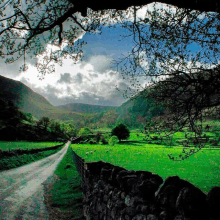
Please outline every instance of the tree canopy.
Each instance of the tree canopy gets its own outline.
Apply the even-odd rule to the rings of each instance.
[[[176,12],[172,14],[166,6],[163,13],[159,13],[158,9],[154,10],[150,20],[146,15],[146,19],[138,20],[136,16],[136,10],[143,6],[153,2],[152,0],[123,2],[114,1],[106,2],[83,1],[74,2],[71,0],[59,1],[61,0],[49,1],[42,0],[25,2],[20,0],[11,1],[3,0],[0,4],[0,36],[2,44],[0,48],[0,55],[7,63],[11,63],[20,58],[24,57],[24,66],[20,69],[24,70],[27,68],[25,59],[34,58],[38,59],[36,65],[42,76],[47,73],[54,71],[54,67],[53,62],[61,64],[63,58],[69,57],[76,61],[82,56],[82,52],[81,47],[83,43],[75,44],[76,39],[84,33],[89,32],[96,33],[100,30],[102,26],[112,24],[123,24],[129,14],[133,14],[132,25],[129,26],[134,35],[134,42],[138,37],[140,46],[148,46],[146,39],[142,35],[146,33],[139,25],[141,24],[152,23],[151,27],[155,26],[154,30],[152,34],[154,40],[161,36],[162,38],[177,39],[176,36],[182,36],[182,40],[189,34],[196,36],[200,35],[199,41],[205,33],[212,43],[216,40],[217,34],[213,29],[216,23],[219,19],[218,15],[220,6],[218,0],[208,1],[204,0],[196,1],[176,1],[172,0],[160,1],[162,3],[173,5]],[[198,21],[201,27],[195,27],[195,20],[198,20],[198,16],[206,12],[216,12],[209,14],[207,22],[203,23],[204,19]],[[185,37],[183,31],[178,34],[178,30],[185,27],[186,33]],[[157,33],[159,26],[161,30],[166,36]],[[196,31],[195,35],[190,31]],[[206,36],[204,42],[208,41]],[[161,54],[158,50],[156,54]],[[194,40],[187,37],[188,40]],[[193,27],[189,27],[192,23]]]
[[[79,136],[86,139],[87,138],[92,134],[92,132],[89,128],[85,127],[84,127],[80,129],[78,133]]]
[[[120,124],[118,125],[114,128],[112,129],[111,134],[113,136],[117,136],[119,140],[119,141],[124,140],[129,138],[130,134],[130,132],[128,128],[123,124]]]

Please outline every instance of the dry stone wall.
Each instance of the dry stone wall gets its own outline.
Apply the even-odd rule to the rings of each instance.
[[[206,195],[199,189],[190,183],[181,179],[177,176],[168,177],[165,181],[158,175],[145,171],[130,171],[108,163],[100,162],[90,163],[85,165],[84,178],[82,186],[84,197],[84,214],[87,220],[220,220],[220,187],[215,187]]]

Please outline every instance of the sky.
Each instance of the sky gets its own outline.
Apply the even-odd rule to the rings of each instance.
[[[86,33],[82,39],[88,43],[83,48],[84,53],[83,58],[79,63],[75,64],[69,59],[64,60],[64,63],[62,67],[57,65],[54,73],[46,75],[43,80],[39,80],[37,69],[33,66],[31,64],[26,72],[19,72],[19,67],[23,64],[23,60],[20,60],[12,64],[5,64],[1,60],[1,75],[20,81],[29,87],[34,91],[42,95],[50,101],[54,106],[70,103],[81,103],[112,106],[118,106],[127,100],[123,96],[123,92],[128,86],[113,64],[113,60],[116,60],[125,55],[131,50],[132,42],[130,38],[122,39],[119,35],[126,34],[125,30],[119,27],[115,28],[106,28],[108,27],[102,29],[102,35]],[[121,91],[116,90],[116,86],[121,90]]]
[[[81,61],[76,64],[75,65],[71,59],[65,59],[62,67],[56,65],[55,73],[47,74],[42,81],[38,76],[39,74],[36,68],[30,63],[27,72],[19,72],[19,69],[23,63],[23,58],[11,64],[5,64],[3,60],[0,60],[1,66],[1,75],[16,80],[20,81],[29,87],[34,91],[42,95],[50,101],[54,106],[67,104],[68,103],[80,103],[111,106],[119,106],[127,100],[123,96],[123,92],[128,86],[127,82],[122,77],[120,73],[116,71],[113,61],[119,59],[128,54],[128,53],[132,48],[132,38],[126,38],[122,39],[121,35],[126,35],[126,30],[118,26],[115,28],[110,28],[106,27],[102,29],[102,34],[95,34],[85,33],[81,40],[82,40],[88,43],[83,47],[83,57]],[[119,90],[121,91],[116,90],[116,85]]]
[[[110,28],[106,27],[102,29],[102,35],[96,34],[85,33],[81,40],[82,40],[88,43],[83,47],[83,59],[75,65],[71,59],[65,59],[62,67],[56,64],[55,73],[47,74],[42,81],[38,76],[39,74],[35,66],[30,61],[28,70],[24,72],[19,72],[19,68],[24,64],[23,58],[11,64],[5,64],[3,60],[0,59],[1,70],[0,75],[16,80],[20,81],[29,87],[34,91],[42,95],[55,106],[62,105],[69,103],[80,103],[111,106],[119,106],[127,100],[123,97],[123,93],[127,88],[129,83],[123,79],[122,75],[118,72],[113,64],[113,61],[122,58],[132,49],[132,38],[126,38],[122,39],[121,35],[127,35],[126,29],[116,26],[116,28]],[[149,5],[138,10],[137,15],[143,18]],[[119,90],[116,89],[116,85]]]
[[[102,29],[102,34],[95,34],[85,33],[80,39],[88,43],[83,48],[83,57],[81,61],[76,64],[70,59],[65,59],[62,66],[56,65],[55,73],[47,74],[42,81],[38,76],[39,74],[35,66],[30,61],[28,70],[25,72],[19,72],[19,69],[23,63],[24,65],[23,58],[11,64],[5,64],[3,60],[0,59],[1,70],[0,75],[16,80],[20,81],[29,87],[34,91],[42,95],[55,106],[71,103],[80,103],[111,106],[119,106],[126,101],[122,93],[129,87],[129,82],[122,77],[113,64],[113,61],[122,58],[127,55],[132,48],[132,37],[126,38],[122,38],[121,35],[127,35],[127,30],[117,26],[115,28],[110,28],[106,27]],[[145,18],[146,9],[151,7],[149,4],[138,11],[138,17]],[[166,7],[162,4],[158,3],[157,7]],[[143,87],[146,82],[142,80]]]

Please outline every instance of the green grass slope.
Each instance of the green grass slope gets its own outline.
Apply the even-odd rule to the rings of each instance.
[[[25,112],[32,113],[35,117],[39,118],[43,116],[46,112],[57,109],[47,100],[42,96],[37,93],[36,93],[27,86],[20,82],[1,76],[0,77],[0,89],[1,87],[0,95],[6,99],[11,101],[16,105],[22,110]]]
[[[62,121],[73,120],[77,123],[77,120],[82,120],[82,118],[86,118],[87,116],[77,112],[67,111],[54,107],[46,98],[30,89],[29,87],[18,81],[14,80],[1,76],[0,77],[0,97],[4,98],[4,100],[9,100],[13,102],[19,109],[25,112],[30,113],[35,117],[39,119],[44,116],[48,116],[52,119],[57,119]]]

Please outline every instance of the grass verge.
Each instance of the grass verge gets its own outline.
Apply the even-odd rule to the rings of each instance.
[[[71,148],[69,147],[66,154],[63,159],[59,164],[54,174],[58,177],[54,183],[50,192],[51,194],[50,209],[52,208],[56,209],[55,214],[56,212],[56,217],[52,215],[52,218],[61,219],[84,219],[82,213],[82,206],[83,194],[80,188],[81,183],[81,179],[77,171],[74,163],[72,157]],[[49,212],[52,213],[54,212]]]

